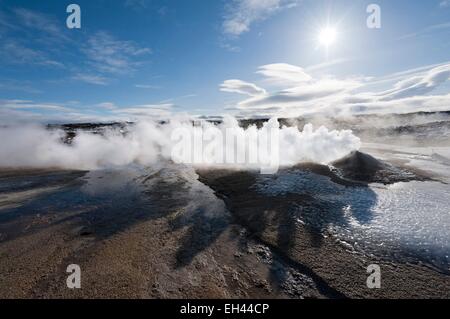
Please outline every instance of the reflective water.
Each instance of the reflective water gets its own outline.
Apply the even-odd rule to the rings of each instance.
[[[324,232],[328,232],[349,244],[356,250],[361,249],[368,251],[375,251],[392,256],[400,255],[413,258],[417,256],[425,262],[429,263],[443,270],[449,270],[450,239],[450,185],[438,182],[419,182],[399,183],[388,186],[373,184],[368,187],[348,187],[336,184],[326,177],[303,171],[287,171],[275,176],[259,177],[255,187],[259,192],[269,196],[281,196],[289,193],[310,195],[316,200],[314,204],[300,205],[297,210],[299,222],[316,227]]]
[[[188,225],[192,227],[191,238],[186,240],[186,246],[194,237],[206,245],[223,231],[229,223],[229,216],[224,204],[209,187],[198,181],[198,176],[192,168],[162,162],[160,166],[150,167],[132,166],[115,169],[86,172],[58,172],[19,176],[0,177],[0,233],[7,234],[10,227],[18,227],[17,233],[27,216],[53,215],[51,223],[59,223],[69,219],[80,219],[84,224],[91,225],[91,231],[98,237],[108,237],[136,222],[171,215],[174,229]],[[296,169],[281,171],[278,175],[268,176],[258,175],[254,189],[266,196],[282,196],[290,193],[310,195],[314,200],[294,204],[299,223],[313,227],[326,234],[331,234],[355,250],[370,254],[379,254],[395,258],[409,258],[416,263],[417,259],[449,272],[450,233],[450,185],[438,182],[419,182],[399,183],[388,186],[373,184],[368,187],[347,187],[334,183],[327,177]],[[189,260],[190,256],[183,256],[180,260]]]

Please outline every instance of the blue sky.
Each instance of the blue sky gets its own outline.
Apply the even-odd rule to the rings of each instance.
[[[345,114],[381,112],[386,113],[450,109],[450,56],[450,1],[442,0],[374,0],[370,1],[340,0],[331,1],[311,0],[233,0],[227,1],[187,0],[80,0],[74,1],[50,0],[36,1],[0,0],[0,119],[5,122],[17,120],[60,121],[69,122],[95,120],[106,121],[118,119],[134,120],[139,117],[167,117],[175,113],[186,113],[194,115],[218,115],[229,113],[244,116],[294,116],[312,113]],[[81,29],[67,29],[66,24],[66,8],[71,2],[81,6]],[[366,8],[372,2],[381,7],[381,29],[368,29]],[[336,42],[327,49],[318,43],[318,35],[326,25],[336,30]]]

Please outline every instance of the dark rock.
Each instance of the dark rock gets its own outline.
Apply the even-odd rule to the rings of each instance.
[[[426,180],[426,176],[421,176],[403,167],[397,167],[391,164],[379,160],[367,154],[357,151],[356,151],[339,160],[330,164],[337,169],[338,174],[347,179],[368,183],[375,183],[390,184],[400,182],[406,182],[416,180]]]

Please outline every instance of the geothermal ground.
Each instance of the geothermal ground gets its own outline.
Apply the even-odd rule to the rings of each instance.
[[[420,146],[421,140],[409,147],[383,143],[364,143],[361,152],[356,152],[327,166],[306,163],[280,170],[277,174],[265,176],[253,171],[208,169],[196,169],[162,160],[153,166],[128,165],[121,168],[88,171],[48,169],[0,169],[0,298],[450,298],[450,225],[449,148],[442,143],[432,148]],[[82,272],[82,288],[71,290],[66,287],[66,267],[71,264],[79,264]],[[367,289],[367,266],[377,264],[381,269],[381,289]]]

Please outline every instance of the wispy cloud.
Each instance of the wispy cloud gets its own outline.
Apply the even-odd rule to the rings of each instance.
[[[32,101],[26,100],[0,100],[0,108],[9,109],[23,109],[21,110],[29,109],[40,110],[61,111],[66,112],[70,111],[74,111],[72,109],[67,107],[56,104],[48,103],[37,103]]]
[[[324,99],[334,96],[342,95],[360,86],[359,83],[351,80],[321,79],[310,83],[306,83],[300,86],[286,89],[262,96],[248,99],[243,101],[237,105],[241,108],[268,108],[276,106],[281,108],[286,107],[297,107],[312,101],[319,103],[323,102]]]
[[[140,62],[135,59],[137,58],[152,53],[149,48],[142,47],[131,41],[123,41],[115,38],[107,32],[97,32],[88,39],[86,46],[82,49],[88,59],[90,65],[100,72],[122,74],[132,72]]]
[[[0,10],[0,18],[7,17],[0,23],[6,30],[0,45],[0,63],[7,64],[28,64],[52,67],[66,68],[73,71],[72,79],[96,85],[107,85],[113,75],[131,74],[142,62],[142,58],[151,53],[150,49],[139,45],[132,41],[119,40],[107,32],[100,31],[92,34],[85,39],[85,44],[75,49],[81,51],[80,57],[84,57],[84,61],[77,64],[76,69],[70,61],[65,65],[59,61],[61,57],[65,57],[65,48],[72,43],[66,35],[63,21],[59,23],[54,17],[32,10],[24,8],[14,8],[6,14]],[[58,45],[59,51],[54,50],[54,41],[59,41]],[[16,36],[18,29],[22,36]]]
[[[151,53],[150,49],[139,45],[131,41],[126,41],[117,39],[107,32],[99,31],[89,37],[85,46],[80,49],[86,58],[84,65],[80,67],[81,71],[75,73],[72,79],[77,80],[96,85],[108,85],[112,78],[123,75],[128,75],[134,72],[138,66],[142,63],[142,57]],[[145,88],[142,86],[135,86],[141,88]]]
[[[226,6],[225,11],[224,20],[222,25],[224,34],[234,36],[238,36],[249,31],[252,24],[267,18],[278,11],[295,6],[298,1],[294,0],[233,0]]]
[[[64,67],[63,63],[59,62],[52,50],[56,41],[61,45],[69,40],[60,24],[52,17],[39,12],[23,8],[16,8],[9,10],[5,7],[0,13],[0,28],[2,40],[0,44],[0,63],[5,64],[24,64],[57,67]]]
[[[377,94],[384,100],[390,100],[407,97],[415,96],[424,95],[431,92],[444,83],[450,79],[450,64],[434,67],[423,75],[417,75],[404,79],[400,81],[395,84],[393,89]]]
[[[14,11],[21,26],[40,31],[42,36],[47,36],[52,40],[68,40],[68,37],[65,35],[64,30],[53,17],[31,10],[23,8],[15,8]]]
[[[239,80],[225,80],[220,86],[220,90],[224,92],[237,93],[252,96],[257,96],[266,94],[266,91],[252,83],[247,82]]]
[[[161,87],[159,86],[147,84],[136,84],[135,86],[136,88],[145,89],[160,89]]]
[[[349,62],[350,61],[352,61],[352,59],[348,58],[340,58],[324,62],[322,63],[309,66],[306,68],[304,69],[308,72],[318,71],[326,69],[332,66],[334,66]]]
[[[33,94],[39,94],[43,92],[33,87],[29,81],[6,80],[5,80],[0,80],[0,90],[12,91],[16,91],[28,93]]]
[[[126,119],[131,120],[148,117],[151,118],[158,118],[163,117],[168,118],[172,113],[172,109],[174,105],[170,103],[164,104],[153,104],[141,105],[113,110],[112,113]]]
[[[270,83],[285,85],[296,84],[309,81],[313,78],[308,74],[307,74],[303,68],[285,63],[277,63],[273,64],[264,65],[259,67],[257,73],[263,75]]]
[[[441,8],[445,8],[450,7],[450,0],[444,0],[442,1],[441,1],[439,5]]]
[[[90,84],[101,85],[106,85],[109,83],[108,79],[102,76],[98,75],[88,74],[78,73],[73,76],[72,79],[85,82]]]
[[[149,1],[147,0],[126,0],[124,3],[125,7],[128,7],[136,10],[140,9],[144,9],[148,7],[149,3]]]
[[[65,123],[88,122],[136,121],[143,118],[148,119],[165,119],[170,118],[173,114],[172,110],[175,106],[170,103],[148,104],[122,107],[113,102],[104,102],[83,107],[76,101],[61,103],[41,103],[29,100],[0,100],[0,124],[9,124],[17,122],[35,122],[48,123],[61,122]],[[77,104],[77,109],[67,106],[72,104]]]
[[[419,31],[404,35],[399,39],[405,39],[414,38],[419,36],[423,36],[439,31],[447,30],[450,29],[450,22],[444,22],[446,23],[442,23],[429,26]]]
[[[241,51],[241,48],[237,46],[233,45],[232,45],[229,43],[224,42],[220,42],[220,47],[230,52],[232,52],[237,53]]]
[[[120,118],[108,114],[84,113],[75,111],[69,112],[41,112],[33,110],[13,109],[0,108],[0,123],[8,125],[15,123],[31,122],[32,123],[41,123],[45,124],[50,123],[58,123],[97,122],[111,122],[120,120]]]
[[[0,31],[9,30],[14,29],[12,30],[18,29],[18,26],[16,22],[15,24],[12,18],[11,20],[11,16],[0,10]]]
[[[150,0],[125,0],[124,5],[125,7],[133,10],[137,12],[142,12],[145,10],[150,10],[155,13],[160,17],[163,18],[169,13],[169,9],[168,6],[158,4],[158,2]]]
[[[237,103],[232,109],[237,110],[238,114],[244,116],[264,115],[293,116],[318,113],[329,114],[343,114],[347,115],[365,113],[404,113],[422,111],[440,111],[448,108],[450,104],[450,94],[444,95],[428,95],[440,86],[450,80],[450,65],[449,63],[427,68],[422,68],[399,73],[391,78],[398,78],[391,89],[378,92],[367,91],[367,87],[374,81],[364,77],[339,79],[332,77],[315,78],[306,76],[303,81],[292,87],[292,81],[286,82],[287,88],[277,91],[252,96]],[[263,76],[273,77],[272,73],[262,72]],[[252,87],[252,83],[245,82],[247,87]],[[289,69],[296,70],[295,66]]]
[[[50,58],[47,54],[42,51],[36,49],[32,49],[15,40],[7,40],[0,44],[0,57],[3,63],[8,64],[29,64],[45,66],[58,67],[64,67],[63,64]]]
[[[109,110],[116,110],[118,107],[115,103],[111,102],[102,102],[104,103],[100,103],[96,105],[95,106],[102,109]]]

